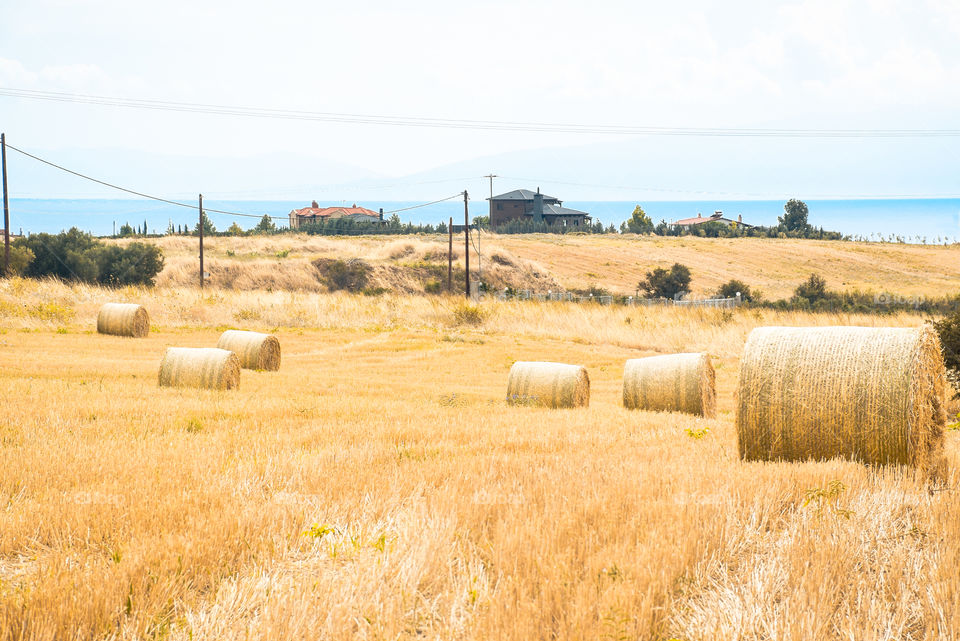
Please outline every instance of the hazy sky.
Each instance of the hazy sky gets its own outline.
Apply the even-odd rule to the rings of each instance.
[[[957,128],[960,99],[960,3],[955,0],[747,2],[456,2],[205,2],[173,0],[149,3],[126,0],[5,0],[0,11],[0,87],[47,90],[120,97],[329,112],[486,120],[697,127]],[[137,110],[0,97],[0,127],[22,147],[47,151],[114,148],[193,156],[236,157],[292,151],[348,164],[388,176],[403,176],[477,157],[530,149],[616,142],[620,138],[592,135],[470,131],[275,120]],[[934,145],[943,162],[958,165],[958,137]],[[940,186],[942,191],[960,191],[956,184]]]

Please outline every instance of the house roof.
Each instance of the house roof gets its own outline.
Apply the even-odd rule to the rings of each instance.
[[[487,200],[512,200],[533,201],[536,194],[535,192],[525,189],[518,189],[489,198]],[[555,202],[561,202],[556,198],[545,194],[541,194],[545,203],[552,201]]]
[[[337,218],[359,214],[379,218],[379,213],[362,207],[358,207],[354,205],[353,207],[330,207],[320,208],[308,207],[291,211],[291,214],[300,217]]]
[[[697,217],[682,219],[676,221],[672,223],[673,225],[690,226],[713,222],[734,223],[748,227],[752,226],[742,222],[743,221],[729,219],[715,214],[707,217],[702,217],[699,213]]]
[[[546,216],[550,215],[553,216],[576,216],[591,217],[588,213],[573,209],[550,204],[545,204],[543,208],[543,214]]]

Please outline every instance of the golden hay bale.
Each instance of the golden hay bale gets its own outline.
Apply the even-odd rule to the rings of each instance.
[[[508,379],[507,400],[508,404],[525,405],[537,405],[554,408],[586,407],[589,403],[590,383],[586,369],[581,366],[548,362],[515,362],[511,368]]]
[[[753,330],[746,343],[741,363],[736,419],[740,456],[747,460],[795,460],[840,457],[875,464],[901,463],[935,471],[943,464],[944,398],[945,371],[937,335],[930,327],[918,328],[813,327],[809,328],[766,327]]]
[[[281,355],[279,340],[274,336],[257,332],[233,330],[227,330],[221,336],[217,344],[218,348],[234,352],[240,359],[241,367],[256,370],[277,371],[280,365]]]
[[[140,338],[147,336],[149,331],[149,317],[145,308],[137,304],[119,303],[105,303],[99,311],[97,321],[97,333]]]
[[[215,348],[182,348],[172,347],[167,349],[161,364],[159,374],[159,385],[174,387],[195,387],[220,390],[238,388],[241,368],[238,356],[231,351]]]
[[[716,413],[715,373],[709,355],[705,353],[682,353],[627,360],[624,368],[623,385],[623,406],[629,409],[641,409],[653,411],[677,411],[714,418]]]

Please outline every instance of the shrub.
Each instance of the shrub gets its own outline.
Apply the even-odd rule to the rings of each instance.
[[[161,250],[153,245],[137,242],[124,247],[103,244],[89,235],[74,228],[69,231],[55,235],[40,233],[15,241],[21,259],[32,254],[32,258],[22,270],[23,274],[30,277],[54,276],[66,280],[75,280],[112,285],[151,284],[164,265]]]
[[[463,301],[455,305],[452,311],[454,323],[457,325],[469,324],[467,325],[479,325],[487,318],[487,311],[480,306]]]
[[[687,291],[691,280],[690,268],[676,262],[669,270],[659,267],[647,273],[645,278],[638,285],[639,289],[643,290],[647,298],[673,298]]]
[[[956,397],[960,399],[960,308],[933,325],[939,334],[945,365],[948,371],[948,376],[953,384],[956,392]]]
[[[346,261],[337,259],[330,259],[321,258],[313,262],[326,284],[331,291],[344,290],[354,292],[360,291],[365,288],[370,270],[370,266],[361,259],[351,259]]]
[[[758,302],[761,298],[759,290],[751,290],[750,286],[735,278],[720,286],[717,292],[718,296],[724,298],[734,298],[740,292],[742,302]]]
[[[155,276],[162,270],[164,262],[161,250],[157,247],[146,243],[134,242],[124,248],[116,246],[105,246],[98,249],[99,282],[112,285],[153,285]]]
[[[818,302],[827,300],[830,296],[826,288],[826,280],[817,274],[813,273],[808,279],[796,288],[794,295],[795,298],[802,302],[804,301],[814,307]]]
[[[24,273],[24,272],[34,259],[34,254],[29,248],[11,244],[9,254],[8,275],[19,275]]]

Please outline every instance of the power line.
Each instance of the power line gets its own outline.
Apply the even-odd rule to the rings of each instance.
[[[6,147],[10,149],[42,163],[78,177],[117,190],[147,199],[194,210],[198,209],[196,205],[177,201],[147,194],[143,192],[120,186],[70,169],[20,149],[6,142]],[[261,219],[265,217],[274,220],[286,220],[288,216],[273,216],[266,214],[253,214],[223,210],[203,208],[204,214],[217,214]],[[464,192],[460,192],[451,196],[437,200],[394,210],[384,213],[391,214],[420,208],[461,197]]]
[[[960,136],[960,129],[881,129],[775,128],[678,127],[534,122],[460,119],[291,110],[127,98],[0,87],[0,95],[31,100],[85,104],[152,110],[292,120],[381,125],[503,131],[617,135],[721,137],[830,138],[939,138]]]
[[[399,209],[384,212],[384,214],[390,214],[397,213],[414,209],[420,208],[439,203],[451,200],[463,196],[463,191],[453,195],[445,198],[429,202]]]
[[[729,196],[743,196],[763,198],[779,198],[784,197],[785,193],[761,192],[734,192],[714,190],[690,190],[641,186],[610,185],[516,177],[506,176],[499,176],[504,179],[525,183],[549,184],[629,191],[647,191],[708,196],[716,195]],[[920,199],[931,198],[959,198],[960,194],[954,193],[952,194],[820,194],[805,195],[805,199],[839,199],[887,199],[910,198]]]

